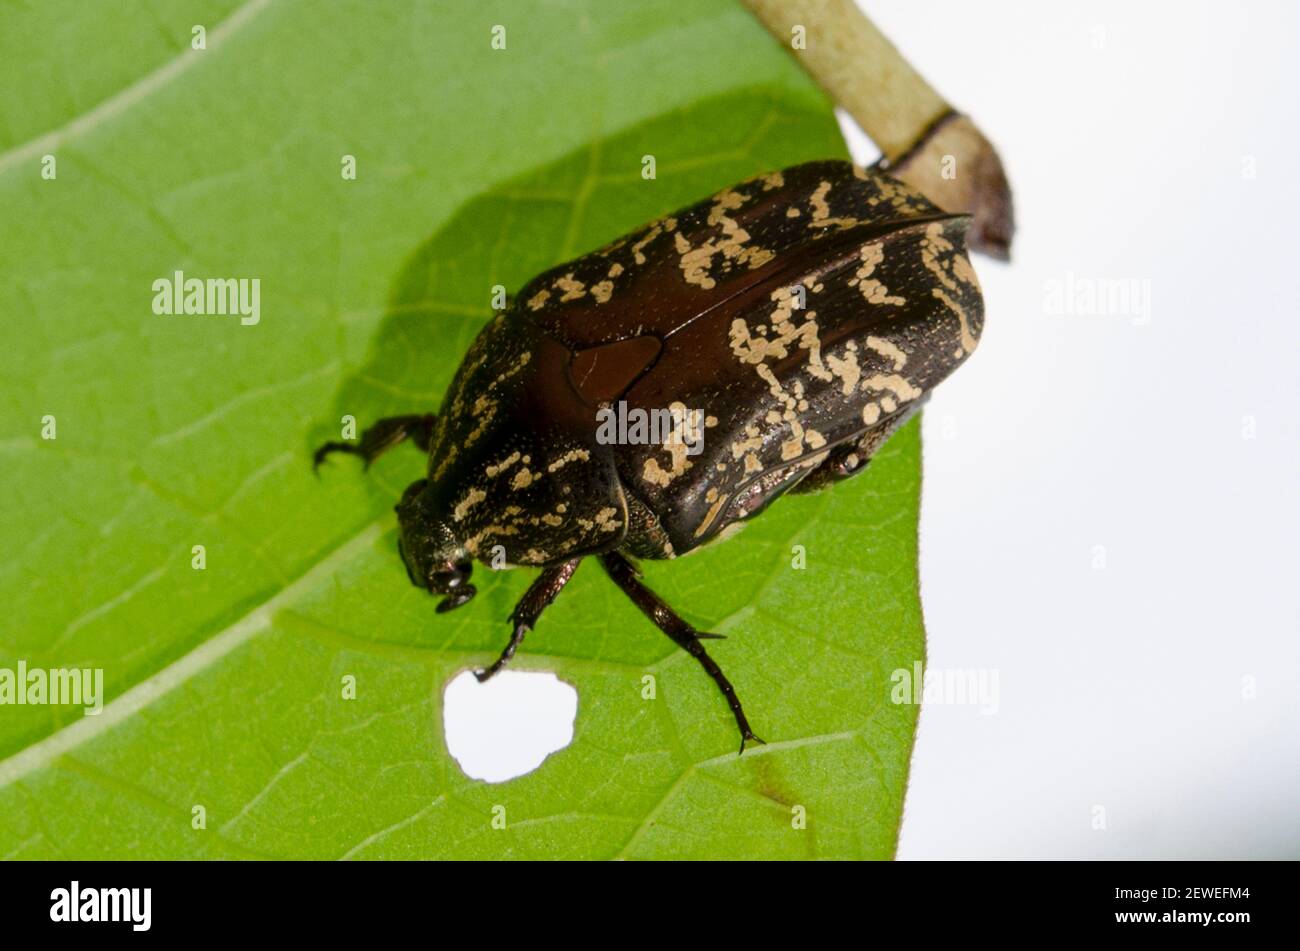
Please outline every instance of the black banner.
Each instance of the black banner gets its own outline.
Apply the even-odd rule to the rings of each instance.
[[[291,928],[296,935],[334,940],[354,934],[374,936],[376,927],[410,926],[436,941],[441,929],[481,928],[497,931],[531,924],[545,940],[549,922],[564,932],[612,916],[611,940],[646,930],[665,936],[681,926],[683,914],[740,935],[762,922],[809,929],[809,936],[842,926],[860,934],[924,938],[965,935],[982,942],[1001,935],[1131,936],[1225,941],[1271,933],[1292,917],[1282,909],[1295,873],[1290,863],[1203,862],[1087,863],[1078,862],[793,864],[707,863],[537,866],[529,863],[103,863],[53,862],[0,865],[0,904],[6,935],[76,933],[76,937],[242,937]]]

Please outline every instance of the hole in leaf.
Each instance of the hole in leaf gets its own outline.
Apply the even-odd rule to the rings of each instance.
[[[551,754],[568,746],[572,740],[578,700],[576,689],[551,673],[504,670],[485,683],[479,683],[470,671],[462,672],[447,685],[443,703],[445,739],[448,750],[467,777],[497,784],[533,771]]]

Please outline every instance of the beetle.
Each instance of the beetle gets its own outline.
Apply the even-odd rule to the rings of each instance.
[[[399,550],[412,583],[441,598],[437,612],[453,610],[473,599],[472,566],[503,552],[507,563],[542,569],[511,614],[512,633],[498,660],[475,674],[483,682],[503,668],[585,557],[597,558],[614,582],[651,621],[702,665],[724,695],[741,735],[741,753],[755,736],[734,688],[701,642],[716,635],[694,629],[643,583],[634,559],[673,559],[731,533],[786,492],[808,492],[860,473],[880,446],[974,350],[983,325],[983,299],[964,244],[969,217],[947,213],[887,174],[841,161],[818,161],[751,178],[532,279],[478,334],[454,377],[440,411],[379,419],[354,442],[327,442],[313,456],[316,467],[335,451],[361,456],[366,464],[407,439],[428,455],[427,475],[407,488],[398,503]],[[654,439],[610,441],[607,420],[616,405],[620,413],[673,411]]]

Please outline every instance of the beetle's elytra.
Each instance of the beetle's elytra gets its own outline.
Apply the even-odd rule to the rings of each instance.
[[[964,245],[968,217],[946,213],[891,177],[839,161],[821,161],[750,179],[533,279],[477,336],[450,386],[441,412],[379,419],[354,443],[327,443],[316,452],[316,464],[336,450],[372,459],[408,438],[428,454],[427,476],[408,487],[397,507],[401,553],[412,583],[442,597],[439,613],[472,599],[471,563],[504,552],[506,563],[543,568],[512,613],[513,633],[498,661],[477,674],[482,681],[501,669],[586,556],[598,557],[613,580],[652,621],[703,665],[726,697],[745,743],[756,738],[733,688],[700,642],[710,634],[696,631],[642,583],[630,558],[675,558],[699,547],[759,513],[783,492],[813,490],[861,471],[881,444],[974,349],[983,325],[982,297]],[[650,441],[610,442],[601,422],[617,404],[620,413],[677,411],[676,424]]]

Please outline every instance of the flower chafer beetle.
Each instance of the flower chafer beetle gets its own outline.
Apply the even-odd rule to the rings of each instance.
[[[741,733],[741,750],[755,737],[734,688],[701,643],[705,638],[642,583],[632,558],[666,559],[687,554],[758,514],[783,493],[814,490],[862,471],[875,451],[974,350],[983,324],[982,297],[964,245],[968,217],[946,213],[915,191],[880,172],[837,161],[819,161],[756,177],[654,222],[588,255],[535,277],[476,337],[451,385],[440,412],[377,420],[356,443],[328,442],[315,453],[316,465],[334,451],[360,455],[367,463],[408,438],[428,455],[427,476],[408,487],[397,506],[401,554],[413,584],[441,597],[439,613],[459,607],[473,598],[472,563],[503,549],[508,563],[542,568],[512,613],[513,630],[500,658],[476,676],[485,681],[504,666],[585,557],[597,557],[613,580],[648,618],[700,663],[722,691]],[[696,432],[677,424],[653,442],[602,439],[602,422],[616,404],[622,412],[672,410],[678,423],[695,412]]]

